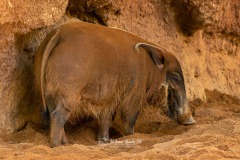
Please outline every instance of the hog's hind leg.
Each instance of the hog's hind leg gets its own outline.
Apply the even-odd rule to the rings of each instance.
[[[59,146],[59,145],[67,143],[67,141],[64,129],[64,125],[65,123],[68,119],[70,115],[70,112],[62,102],[63,101],[59,101],[55,109],[51,114],[51,125],[50,142],[50,146],[53,147]]]
[[[99,120],[98,121],[99,130],[98,131],[97,139],[99,143],[108,143],[110,142],[109,137],[109,130],[111,123],[111,119],[113,119],[107,116],[102,116],[104,115],[100,116]]]

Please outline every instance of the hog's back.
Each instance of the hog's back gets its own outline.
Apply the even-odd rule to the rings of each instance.
[[[87,114],[95,114],[97,117],[96,109],[100,112],[104,110],[111,112],[121,106],[128,107],[137,107],[144,95],[145,86],[145,68],[144,55],[137,53],[134,48],[135,44],[139,42],[143,42],[143,40],[128,33],[115,29],[111,29],[94,25],[89,25],[85,23],[73,23],[71,24],[63,25],[59,31],[60,38],[59,42],[52,52],[47,62],[45,79],[46,83],[46,95],[51,95],[54,99],[58,99],[59,96],[65,99],[70,110],[77,110],[80,112]]]

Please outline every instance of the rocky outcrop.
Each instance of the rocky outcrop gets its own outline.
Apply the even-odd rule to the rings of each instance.
[[[109,15],[116,15],[120,14],[120,10],[118,6],[114,6],[113,4],[113,0],[80,0],[82,1],[76,0],[70,0],[68,6],[67,11],[70,15],[80,19],[80,20],[85,21],[91,23],[98,23],[106,26],[109,19]]]
[[[22,127],[31,115],[29,110],[33,100],[32,93],[32,78],[33,80],[32,71],[32,63],[35,51],[37,46],[44,37],[37,39],[40,41],[30,41],[34,39],[35,35],[31,33],[35,29],[53,25],[58,22],[64,13],[68,3],[64,0],[57,1],[57,0],[40,1],[34,0],[27,0],[23,1],[19,0],[14,1],[10,0],[2,0],[0,3],[0,75],[0,104],[1,108],[0,123],[0,133],[9,133]],[[27,37],[23,35],[27,33]]]
[[[211,1],[199,0],[179,0],[175,1],[171,0],[171,5],[174,10],[175,16],[175,20],[177,23],[179,28],[185,35],[190,36],[196,32],[196,31],[201,30],[207,27],[208,26],[215,25],[213,24],[217,21],[213,15],[217,12],[218,6]]]
[[[71,17],[75,17],[81,20],[93,23],[98,23],[103,25],[121,28],[138,35],[165,48],[177,56],[180,60],[183,67],[189,100],[190,99],[200,98],[204,100],[206,98],[205,89],[213,90],[216,89],[221,92],[240,98],[240,48],[240,3],[235,0],[214,0],[210,2],[206,0],[133,0],[129,1],[117,0],[69,0],[69,2],[62,0],[44,0],[40,1],[34,0],[2,0],[0,4],[0,107],[1,114],[0,116],[0,133],[9,133],[19,129],[28,121],[39,122],[39,115],[36,114],[36,107],[33,107],[36,100],[33,96],[32,82],[33,78],[32,71],[32,65],[36,49],[49,31],[67,21],[72,21]]]

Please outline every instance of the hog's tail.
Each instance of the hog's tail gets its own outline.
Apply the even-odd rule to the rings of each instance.
[[[43,54],[43,55],[41,63],[40,77],[41,95],[43,103],[44,111],[45,112],[47,112],[47,108],[46,104],[44,88],[44,82],[45,70],[47,62],[52,50],[53,50],[58,43],[59,41],[60,36],[59,35],[59,30],[58,28],[55,34],[54,34],[48,42],[44,49]]]

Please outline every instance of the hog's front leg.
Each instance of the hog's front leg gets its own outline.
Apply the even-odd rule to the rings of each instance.
[[[132,113],[122,112],[122,119],[124,124],[125,132],[126,135],[130,135],[134,133],[134,126],[138,116],[139,112]]]

